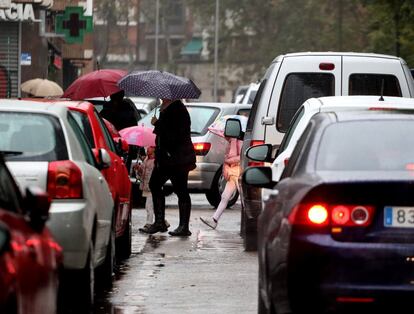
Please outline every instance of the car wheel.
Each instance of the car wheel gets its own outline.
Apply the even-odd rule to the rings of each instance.
[[[107,247],[105,259],[103,264],[99,266],[98,270],[97,268],[98,273],[98,277],[97,278],[102,285],[106,287],[111,287],[112,285],[112,279],[115,267],[116,262],[115,247],[115,229],[114,224],[113,222],[111,230],[110,237]]]
[[[116,255],[119,260],[126,259],[131,255],[132,237],[132,218],[131,211],[129,212],[127,224],[123,234],[117,239],[116,248],[117,252]]]
[[[87,260],[84,269],[80,270],[75,277],[71,287],[75,288],[76,287],[75,291],[77,291],[77,299],[79,299],[81,304],[88,308],[92,306],[94,302],[95,282],[95,275],[94,254],[94,250],[92,241],[91,240]]]
[[[206,197],[208,201],[212,206],[216,208],[219,204],[221,200],[221,195],[224,190],[226,183],[226,181],[222,173],[222,167],[220,167],[214,176],[211,188],[206,193]],[[239,196],[239,194],[237,190],[232,196],[229,201],[227,207],[228,209],[236,203]]]

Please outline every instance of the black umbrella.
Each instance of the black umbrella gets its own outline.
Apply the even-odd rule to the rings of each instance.
[[[138,71],[130,73],[118,81],[118,86],[125,91],[126,96],[156,97],[157,98],[174,100],[177,99],[194,99],[199,98],[201,92],[198,87],[194,84],[192,80],[163,71],[149,70],[151,71]]]

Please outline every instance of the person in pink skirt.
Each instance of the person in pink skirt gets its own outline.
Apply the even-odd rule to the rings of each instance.
[[[147,147],[147,155],[141,165],[137,164],[135,167],[136,170],[141,179],[140,189],[142,190],[142,196],[147,198],[146,199],[145,207],[146,211],[146,224],[138,230],[146,233],[149,227],[153,224],[154,220],[154,214],[152,194],[149,188],[149,181],[151,177],[154,168],[155,156],[155,147]],[[166,224],[169,223],[165,220]]]
[[[215,212],[212,217],[200,217],[200,220],[208,226],[214,229],[216,228],[219,220],[224,211],[227,207],[229,201],[235,192],[239,190],[238,180],[240,173],[240,154],[242,145],[242,141],[234,138],[226,138],[229,143],[226,150],[223,168],[223,176],[227,182],[224,190],[221,196],[221,200]]]

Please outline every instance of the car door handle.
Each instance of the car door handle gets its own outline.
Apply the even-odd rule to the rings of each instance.
[[[271,125],[275,124],[275,121],[274,117],[265,116],[267,117],[262,117],[261,122],[262,125]]]

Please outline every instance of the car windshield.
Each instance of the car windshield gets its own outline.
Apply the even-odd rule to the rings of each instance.
[[[404,120],[373,120],[369,121],[357,121],[336,123],[330,126],[325,130],[320,143],[316,165],[316,170],[341,171],[401,171],[414,169],[414,138],[411,136],[402,136],[402,134],[413,134],[414,130],[414,125],[412,121]]]
[[[204,135],[207,131],[208,128],[213,122],[217,116],[220,110],[218,108],[214,107],[189,106],[188,106],[187,105],[187,109],[190,115],[191,123],[191,135]]]
[[[2,152],[7,160],[32,161],[46,161],[63,160],[68,159],[68,155],[62,130],[57,119],[44,114],[30,113],[0,112],[0,152]]]

